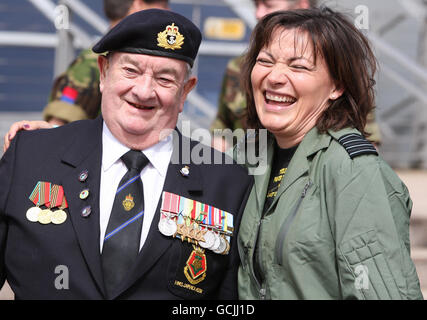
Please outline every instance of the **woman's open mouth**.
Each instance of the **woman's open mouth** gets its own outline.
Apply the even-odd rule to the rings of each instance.
[[[297,100],[296,98],[288,95],[283,95],[275,93],[265,92],[264,95],[265,101],[267,105],[271,105],[279,107],[288,107],[295,103]]]

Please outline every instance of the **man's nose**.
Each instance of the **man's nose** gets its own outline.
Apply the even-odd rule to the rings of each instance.
[[[143,74],[145,75],[140,76],[134,84],[131,92],[140,100],[144,101],[149,100],[155,97],[155,86],[154,81],[151,75],[147,75]]]

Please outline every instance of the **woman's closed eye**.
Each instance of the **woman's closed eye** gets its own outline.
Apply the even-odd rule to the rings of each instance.
[[[256,61],[256,63],[263,65],[267,65],[265,66],[269,65],[268,66],[273,64],[273,61],[270,59],[264,58],[260,57],[262,58],[257,58]]]

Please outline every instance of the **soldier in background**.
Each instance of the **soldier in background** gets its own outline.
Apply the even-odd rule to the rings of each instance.
[[[100,110],[101,94],[99,90],[99,73],[97,61],[98,55],[94,53],[90,48],[82,51],[79,55],[72,63],[67,70],[55,79],[49,98],[47,106],[43,109],[43,118],[52,124],[57,125],[62,125],[69,122],[86,119],[94,119],[99,114]],[[104,0],[104,12],[109,21],[112,28],[126,16],[138,11],[153,8],[168,9],[168,0]]]
[[[217,115],[212,124],[211,129],[213,133],[215,129],[229,129],[234,130],[240,128],[246,129],[245,117],[246,109],[246,100],[244,92],[240,85],[241,65],[244,56],[239,56],[229,61],[227,65],[223,80],[220,94]],[[256,9],[255,14],[258,21],[266,15],[273,12],[281,10],[304,9],[317,6],[317,0],[254,0]],[[368,117],[368,122],[366,126],[366,131],[371,134],[369,139],[377,145],[380,143],[380,133],[379,128],[375,120],[375,116],[372,112]],[[219,150],[224,151],[231,147],[225,141],[222,137],[213,138],[212,146]]]

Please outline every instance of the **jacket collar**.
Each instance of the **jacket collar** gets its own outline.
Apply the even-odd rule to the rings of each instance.
[[[331,136],[328,134],[320,134],[315,126],[307,133],[301,142],[290,162],[284,179],[273,202],[269,208],[273,207],[276,202],[284,192],[302,176],[308,173],[310,169],[311,158],[320,150],[327,148],[331,141]],[[255,176],[255,189],[259,212],[262,212],[269,183],[274,152],[274,136],[269,135],[268,141],[267,156],[268,167],[264,175]]]

